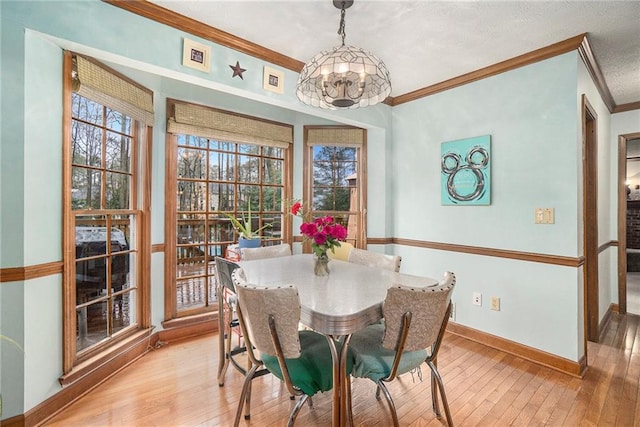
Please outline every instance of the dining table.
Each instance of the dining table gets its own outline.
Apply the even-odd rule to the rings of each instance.
[[[343,426],[352,421],[350,394],[350,381],[346,371],[348,348],[351,335],[383,319],[382,306],[389,288],[396,284],[415,287],[426,287],[436,285],[438,281],[432,278],[400,273],[380,268],[362,265],[336,259],[331,260],[329,264],[329,274],[325,276],[316,276],[314,272],[314,258],[312,254],[297,254],[289,256],[238,262],[248,283],[255,286],[270,287],[286,285],[293,285],[297,288],[300,299],[301,313],[300,321],[302,325],[326,336],[332,353],[333,380],[332,399],[332,426]],[[336,345],[337,341],[342,343],[341,351],[336,350],[341,347]]]

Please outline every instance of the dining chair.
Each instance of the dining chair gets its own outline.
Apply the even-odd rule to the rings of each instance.
[[[350,251],[354,248],[353,244],[346,242],[340,242],[340,246],[334,248],[334,251],[327,251],[327,255],[332,259],[337,259],[345,261],[348,261]]]
[[[246,375],[247,370],[233,357],[246,351],[245,345],[239,345],[232,349],[232,336],[235,332],[241,339],[241,333],[238,320],[236,314],[237,298],[234,284],[232,278],[232,274],[235,269],[239,268],[238,264],[221,257],[215,257],[215,270],[217,282],[217,294],[219,314],[219,351],[218,384],[221,388],[224,384],[224,378],[228,367],[230,363],[244,375]]]
[[[217,294],[219,314],[219,350],[218,383],[220,387],[224,386],[224,381],[227,370],[230,364],[235,368],[244,376],[250,368],[250,360],[243,355],[246,351],[246,342],[241,344],[243,337],[237,316],[237,297],[232,277],[232,273],[240,266],[234,262],[221,257],[215,257],[215,270],[217,282]],[[255,376],[259,376],[269,373],[265,368],[256,372]],[[238,345],[233,347],[232,341],[234,333],[238,338]],[[241,362],[245,362],[244,367]]]
[[[453,423],[442,379],[437,368],[437,357],[451,311],[451,295],[455,285],[455,274],[446,271],[443,279],[436,285],[422,288],[405,286],[401,284],[395,285],[388,290],[383,306],[383,322],[369,326],[363,330],[352,335],[350,346],[355,358],[352,376],[362,378],[368,378],[377,384],[376,396],[379,400],[380,390],[384,394],[391,412],[394,426],[399,426],[395,405],[385,383],[392,381],[402,374],[418,369],[422,363],[426,363],[431,371],[431,385],[432,407],[437,419],[441,418],[436,389],[440,394],[448,425],[452,427]]]
[[[308,401],[312,407],[311,397],[318,392],[330,391],[333,387],[332,366],[332,356],[327,337],[311,330],[298,330],[301,310],[298,289],[293,285],[269,288],[257,287],[247,283],[240,268],[232,273],[238,296],[238,315],[241,328],[245,337],[248,354],[253,366],[245,378],[235,419],[234,426],[238,426],[243,408],[245,412],[244,419],[250,419],[251,384],[257,370],[262,366],[285,383],[290,396],[301,396],[289,415],[288,426],[292,426],[301,408]],[[349,354],[347,366],[347,376],[351,372],[353,355]],[[336,343],[338,353],[341,347],[340,343]]]
[[[242,248],[242,259],[243,261],[286,256],[290,256],[292,253],[289,244],[284,243],[282,244],[274,245],[255,248]]]
[[[371,267],[376,267],[397,272],[399,272],[402,258],[398,255],[388,255],[367,250],[353,248],[349,253],[348,262],[359,264]]]

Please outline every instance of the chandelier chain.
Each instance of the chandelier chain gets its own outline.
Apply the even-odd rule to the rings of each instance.
[[[341,36],[342,42],[342,46],[345,46],[345,39],[346,35],[345,26],[345,18],[346,12],[345,8],[345,4],[344,2],[342,3],[341,14],[340,24],[339,26],[338,35]]]

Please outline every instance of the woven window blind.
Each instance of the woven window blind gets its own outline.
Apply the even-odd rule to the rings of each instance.
[[[77,54],[76,57],[77,72],[80,86],[76,93],[142,122],[152,127],[154,119],[153,98],[152,91],[136,85],[122,78],[106,68]]]
[[[347,147],[360,147],[363,145],[364,137],[364,130],[357,128],[331,127],[322,127],[320,128],[311,128],[307,130],[307,139],[306,143],[311,146],[316,145],[323,145]]]
[[[167,126],[167,132],[175,134],[183,134],[199,136],[224,141],[230,141],[238,143],[247,143],[256,145],[286,148],[293,143],[293,130],[291,126],[233,114],[198,105],[182,103],[174,103],[174,116],[169,118]]]

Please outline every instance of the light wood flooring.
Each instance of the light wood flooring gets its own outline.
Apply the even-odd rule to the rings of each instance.
[[[627,312],[630,313],[640,315],[640,272],[627,272]]]
[[[439,366],[445,385],[454,422],[457,426],[640,426],[640,317],[614,315],[600,344],[588,343],[589,368],[584,378],[576,378],[448,333],[440,351]],[[216,378],[218,362],[217,335],[208,335],[186,341],[174,342],[153,351],[93,390],[49,421],[46,426],[232,426],[243,377],[231,367],[227,373],[225,387],[218,387]],[[423,366],[424,382],[407,374],[388,388],[396,401],[401,426],[440,426],[445,422],[435,418],[430,407],[430,384],[427,368]],[[275,377],[268,375],[254,380],[251,420],[241,422],[241,426],[284,426],[293,404],[285,389]],[[353,382],[354,423],[358,426],[388,426],[391,422],[384,399],[377,402],[373,382],[356,378]],[[312,409],[305,405],[297,419],[296,426],[331,426],[331,393],[314,395]]]

